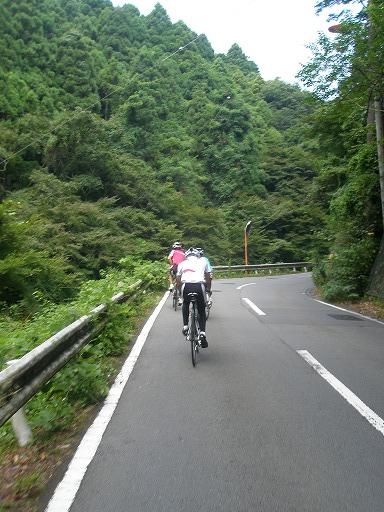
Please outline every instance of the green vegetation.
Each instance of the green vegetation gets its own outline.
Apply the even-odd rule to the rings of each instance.
[[[375,0],[360,3],[356,0],[322,0],[316,5],[319,11],[343,4],[345,8],[339,15],[335,14],[332,19],[337,35],[328,37],[323,34],[312,48],[314,59],[301,70],[301,79],[308,85],[315,88],[317,95],[325,100],[314,115],[313,129],[318,134],[320,165],[314,181],[314,199],[326,213],[324,229],[320,231],[317,252],[318,265],[314,275],[326,298],[332,300],[355,299],[361,296],[367,288],[368,280],[383,233],[384,203],[384,156],[382,135],[376,131],[383,126],[384,87],[383,78],[384,61],[382,49],[384,41],[382,31],[384,15],[382,2]],[[379,169],[380,169],[382,186],[380,191]],[[380,293],[384,297],[384,288]],[[348,10],[353,6],[355,10]]]
[[[181,22],[173,24],[159,3],[150,15],[142,16],[131,4],[115,9],[108,0],[5,0],[0,7],[1,31],[0,96],[0,156],[3,160],[0,187],[3,201],[0,212],[0,304],[22,316],[36,313],[44,301],[58,303],[72,299],[83,280],[99,279],[103,270],[116,266],[122,257],[128,255],[151,261],[164,258],[174,238],[206,247],[214,264],[242,263],[242,233],[246,220],[254,220],[254,230],[250,242],[250,260],[256,263],[310,258],[316,243],[312,235],[322,224],[322,211],[311,203],[310,190],[317,165],[313,151],[316,141],[308,135],[308,116],[313,113],[317,103],[310,94],[280,81],[264,82],[257,68],[235,44],[226,55],[215,55],[205,36],[198,36]],[[196,39],[182,51],[170,57],[176,49]]]
[[[125,350],[134,333],[136,321],[152,302],[153,293],[163,289],[166,284],[166,266],[160,262],[147,263],[128,258],[121,260],[121,268],[103,274],[100,280],[84,282],[75,300],[69,303],[58,305],[51,303],[45,303],[40,311],[31,318],[20,320],[4,316],[0,326],[2,333],[2,343],[0,347],[0,368],[11,358],[19,357],[82,315],[86,314],[98,304],[105,303],[118,291],[126,291],[130,285],[141,278],[146,284],[147,294],[140,293],[136,299],[122,304],[110,304],[108,316],[109,322],[99,335],[81,351],[79,355],[59,372],[26,406],[28,414],[35,431],[41,429],[44,434],[68,427],[73,420],[75,411],[79,406],[84,407],[97,402],[106,395],[113,370],[113,358],[120,356]],[[4,443],[8,434],[5,433]]]

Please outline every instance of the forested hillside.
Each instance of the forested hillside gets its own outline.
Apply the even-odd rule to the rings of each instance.
[[[323,101],[322,106],[315,111],[313,128],[318,137],[321,160],[318,176],[314,179],[314,199],[326,212],[325,225],[322,235],[324,242],[323,248],[319,247],[318,265],[314,275],[328,298],[357,298],[366,291],[371,271],[383,233],[384,205],[384,142],[383,138],[384,82],[384,3],[380,0],[322,0],[316,4],[319,12],[330,9],[331,15],[329,38],[322,33],[316,43],[312,45],[313,59],[302,70],[300,74],[304,83],[312,88]],[[384,298],[384,241],[381,252],[377,259],[369,291]],[[337,9],[342,4],[343,10]]]
[[[2,0],[0,8],[0,154],[1,162],[0,251],[1,301],[6,304],[22,303],[27,309],[35,306],[37,296],[59,301],[71,296],[81,280],[98,277],[102,269],[113,266],[126,254],[149,260],[162,259],[175,239],[204,246],[214,264],[242,263],[242,232],[248,219],[255,225],[250,240],[250,261],[254,263],[310,259],[318,242],[315,235],[322,223],[322,210],[311,201],[310,189],[319,165],[315,156],[316,136],[310,134],[310,117],[317,105],[311,95],[280,81],[264,82],[257,68],[235,44],[226,55],[215,54],[206,36],[194,34],[183,22],[173,24],[159,3],[147,17],[130,4],[117,9],[107,0]]]

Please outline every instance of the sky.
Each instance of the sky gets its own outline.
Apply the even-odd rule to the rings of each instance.
[[[129,3],[135,5],[143,15],[147,15],[158,1],[165,8],[173,23],[180,19],[197,34],[204,33],[207,37],[216,53],[226,53],[233,43],[239,44],[245,54],[258,65],[262,76],[265,80],[271,80],[277,77],[287,82],[293,83],[299,81],[295,77],[301,65],[309,60],[311,54],[306,45],[316,41],[318,31],[326,31],[330,24],[326,20],[326,15],[316,16],[314,6],[317,0],[129,0],[111,0],[116,7]],[[184,45],[186,41],[180,41],[180,46]]]

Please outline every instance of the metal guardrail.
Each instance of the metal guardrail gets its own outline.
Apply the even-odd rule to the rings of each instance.
[[[54,335],[16,361],[9,361],[9,367],[0,372],[0,427],[38,392],[45,383],[49,380],[101,330],[107,321],[107,315],[108,305],[102,304],[91,310],[89,315],[83,316]],[[126,293],[121,292],[111,298],[112,304],[135,298],[140,290],[144,287],[141,279],[129,287]]]
[[[293,263],[279,263],[269,264],[247,265],[240,265],[218,266],[213,266],[213,270],[218,271],[227,271],[231,272],[231,271],[264,270],[270,270],[284,268],[292,268],[294,271],[298,268],[304,268],[306,272],[308,268],[312,267],[312,262],[295,262]]]

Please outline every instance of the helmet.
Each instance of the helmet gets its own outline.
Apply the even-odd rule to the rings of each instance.
[[[196,248],[191,247],[186,251],[185,255],[188,259],[189,256],[194,256],[199,257],[200,254],[199,253]]]
[[[203,248],[199,247],[198,247],[195,249],[199,252],[199,256],[202,257],[204,254],[204,252]]]
[[[182,248],[182,243],[180,242],[174,242],[172,246],[172,249],[178,249]]]

